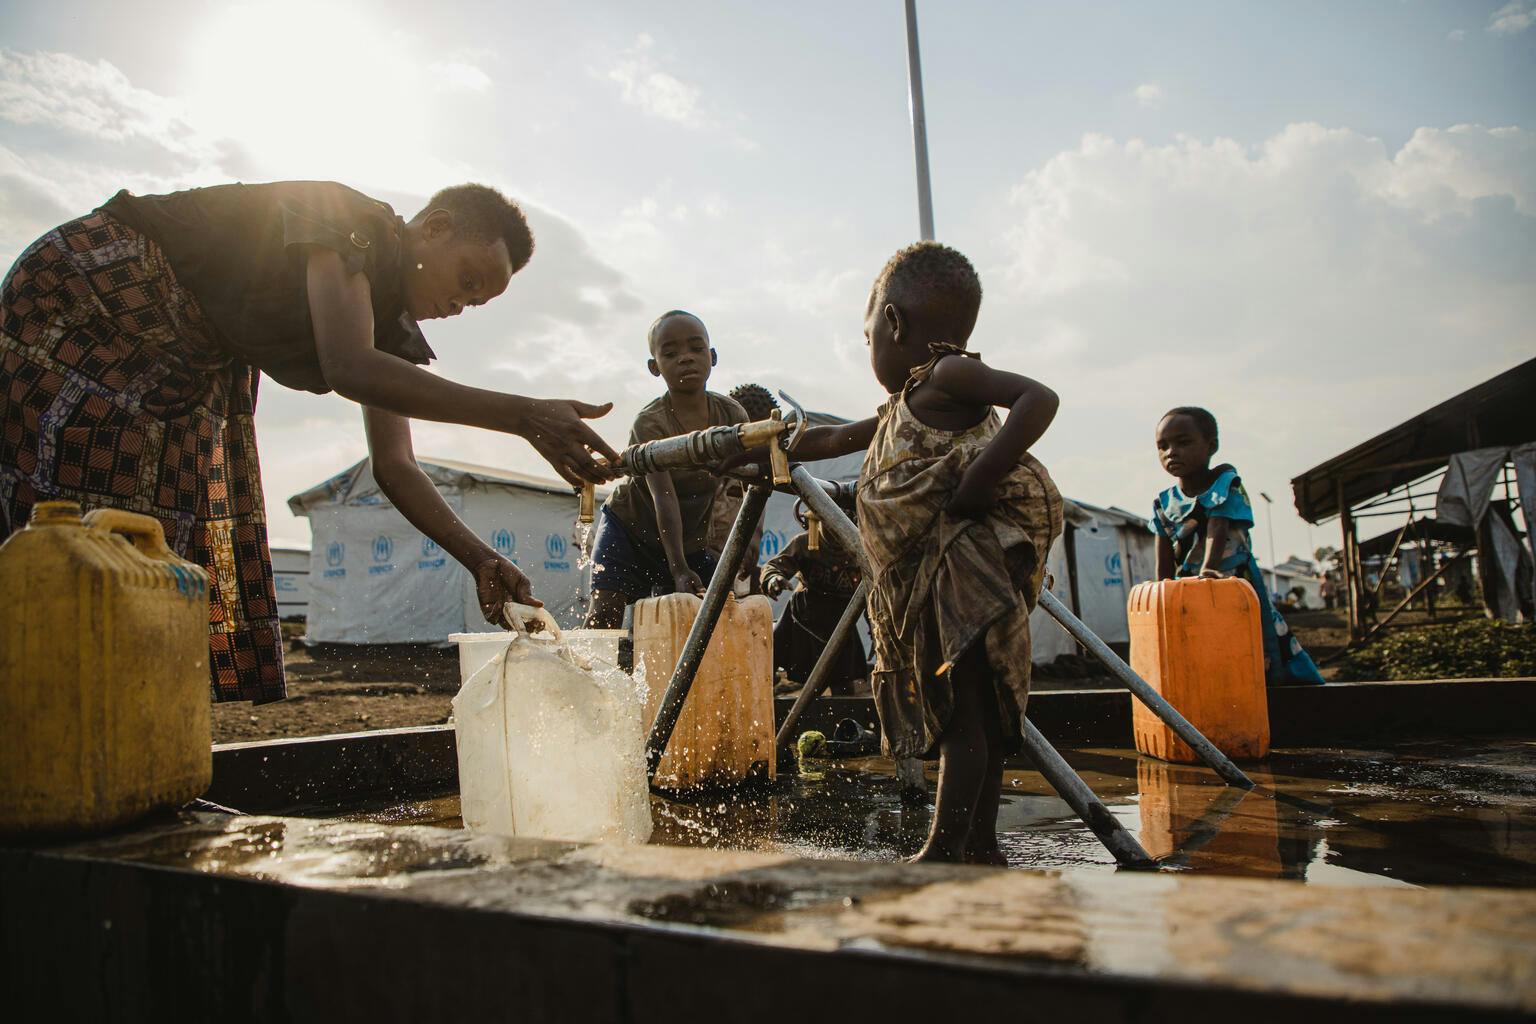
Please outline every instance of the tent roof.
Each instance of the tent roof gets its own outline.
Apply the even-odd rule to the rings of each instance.
[[[562,480],[534,476],[505,469],[434,456],[417,456],[417,465],[438,485],[463,488],[478,485],[499,488],[518,489],[574,497],[571,486]],[[365,458],[327,480],[289,498],[288,504],[296,516],[306,516],[311,509],[325,504],[345,502],[369,463]],[[610,488],[598,487],[597,497],[600,502],[608,495]]]
[[[1312,524],[1339,514],[1338,487],[1342,484],[1344,501],[1350,507],[1444,468],[1451,456],[1475,448],[1522,444],[1536,440],[1536,417],[1531,414],[1532,395],[1536,393],[1536,359],[1532,359],[1433,407],[1292,479],[1296,511]]]

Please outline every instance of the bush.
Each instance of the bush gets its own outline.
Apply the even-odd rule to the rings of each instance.
[[[1536,630],[1529,625],[1516,625],[1488,619],[1474,619],[1443,625],[1420,626],[1391,633],[1365,647],[1348,653],[1340,661],[1336,678],[1341,681],[1536,676]]]

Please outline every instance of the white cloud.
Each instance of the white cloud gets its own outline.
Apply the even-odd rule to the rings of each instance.
[[[1455,29],[1448,33],[1447,38],[1450,41],[1459,43],[1465,40],[1467,32],[1463,29]]]
[[[634,46],[624,51],[615,65],[607,70],[605,78],[619,85],[623,101],[652,116],[694,128],[704,127],[707,122],[702,110],[700,90],[662,69],[654,54],[654,39],[643,32],[637,38]]]
[[[447,61],[433,63],[429,69],[430,75],[441,91],[452,93],[483,93],[489,91],[493,81],[488,74],[478,66],[466,60],[456,59]]]
[[[1162,88],[1155,83],[1143,83],[1136,86],[1133,92],[1133,96],[1140,105],[1147,108],[1155,108],[1161,106],[1164,96]]]
[[[1065,492],[1140,510],[1165,482],[1152,457],[1150,437],[1157,414],[1175,404],[1207,404],[1223,423],[1224,454],[1244,471],[1252,489],[1283,493],[1291,476],[1528,357],[1536,342],[1536,134],[1519,128],[1421,128],[1397,151],[1354,131],[1296,123],[1254,148],[1229,140],[1180,139],[1166,146],[1091,136],[1022,177],[1000,217],[1010,225],[1002,249],[979,248],[988,292],[975,347],[1005,365],[1039,377],[1062,393],[1062,412],[1040,450]],[[1287,514],[1277,524],[1281,546],[1304,550],[1302,526]]]
[[[1487,31],[1497,34],[1511,35],[1525,32],[1536,20],[1536,10],[1530,0],[1513,0],[1491,14],[1487,26]]]

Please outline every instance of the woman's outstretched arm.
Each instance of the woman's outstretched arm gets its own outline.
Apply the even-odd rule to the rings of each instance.
[[[320,366],[327,383],[339,394],[369,408],[411,418],[463,424],[525,437],[562,477],[575,486],[584,481],[600,482],[612,475],[592,457],[597,454],[616,462],[616,452],[583,421],[607,414],[612,404],[592,405],[581,401],[536,399],[459,385],[373,347],[374,326],[368,279],[362,274],[349,274],[338,253],[319,248],[310,255],[307,270],[310,308]]]

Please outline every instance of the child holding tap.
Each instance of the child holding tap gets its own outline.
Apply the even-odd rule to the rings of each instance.
[[[587,628],[616,628],[621,626],[625,607],[656,592],[701,592],[717,561],[707,548],[710,517],[718,486],[716,476],[703,470],[652,473],[642,480],[627,479],[617,485],[603,506],[593,557],[592,604],[586,622]],[[702,320],[683,310],[670,310],[654,320],[648,333],[648,372],[666,382],[667,392],[641,409],[634,422],[628,442],[632,445],[717,426],[747,422],[747,414],[736,401],[705,389],[717,356]]]
[[[868,607],[874,650],[874,691],[887,753],[900,758],[939,754],[940,774],[931,828],[917,860],[1007,864],[995,835],[1005,755],[1018,749],[1032,672],[1029,614],[1039,596],[1048,549],[1063,527],[1062,501],[1046,469],[1029,453],[1055,417],[1059,399],[1049,388],[1029,378],[989,366],[966,347],[980,308],[982,285],[968,258],[948,246],[925,241],[898,251],[878,274],[867,303],[864,327],[875,377],[891,396],[870,419],[844,425],[809,428],[793,454],[804,462],[867,450],[857,494],[864,561],[872,583]]]

